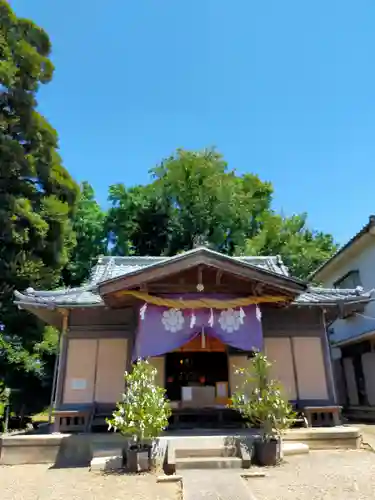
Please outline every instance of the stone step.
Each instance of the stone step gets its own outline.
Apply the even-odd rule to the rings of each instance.
[[[176,464],[176,470],[197,469],[242,469],[242,459],[235,457],[218,457],[190,457],[180,458],[176,459],[175,466]]]
[[[309,453],[309,447],[307,444],[294,442],[283,442],[282,447],[282,451],[284,456],[289,456],[294,455],[305,454]]]
[[[176,449],[175,454],[176,458],[183,458],[206,457],[237,457],[237,448],[234,446],[221,446],[223,447],[199,448],[190,448]]]

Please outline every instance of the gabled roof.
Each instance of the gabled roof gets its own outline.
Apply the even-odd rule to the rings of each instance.
[[[63,289],[51,291],[36,291],[30,288],[23,292],[15,292],[15,303],[28,309],[38,307],[51,309],[60,308],[88,307],[103,306],[104,302],[99,292],[100,285],[117,279],[135,275],[142,270],[146,270],[184,258],[185,254],[192,255],[202,252],[239,263],[251,268],[257,268],[272,276],[276,275],[300,286],[300,292],[292,304],[311,305],[334,305],[340,302],[350,303],[370,300],[372,293],[364,293],[361,289],[351,290],[326,289],[318,287],[309,287],[299,280],[290,277],[288,270],[279,256],[253,257],[242,256],[238,257],[227,257],[207,249],[196,249],[174,257],[100,257],[97,264],[93,269],[88,283],[80,287]]]
[[[201,247],[178,254],[172,257],[162,259],[158,258],[153,260],[145,266],[134,266],[126,269],[126,275],[119,275],[98,283],[99,291],[101,295],[116,291],[116,287],[119,289],[136,287],[147,282],[147,281],[167,277],[173,274],[202,264],[218,268],[231,273],[240,275],[246,278],[256,278],[273,284],[287,291],[297,294],[301,292],[307,288],[307,284],[301,280],[290,276],[286,268],[279,257],[273,259],[269,257],[258,258],[248,257],[231,257],[212,250],[205,247]]]
[[[364,235],[370,234],[375,235],[375,215],[370,215],[367,224],[361,228],[361,230],[354,235],[346,244],[339,248],[337,252],[329,259],[317,268],[314,272],[310,274],[308,280],[320,279],[323,273],[326,271],[341,258],[344,257],[348,250],[352,248],[353,245],[361,240]]]

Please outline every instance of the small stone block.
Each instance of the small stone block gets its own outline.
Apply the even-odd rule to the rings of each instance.
[[[267,477],[267,475],[265,472],[253,471],[249,471],[241,474],[242,477],[246,479],[253,478]]]
[[[157,477],[157,482],[162,483],[167,483],[178,482],[182,481],[182,477],[183,476],[174,474],[172,475],[162,475]]]
[[[97,457],[92,459],[90,466],[90,471],[95,472],[104,472],[114,470],[123,469],[123,456],[114,456],[106,457]]]

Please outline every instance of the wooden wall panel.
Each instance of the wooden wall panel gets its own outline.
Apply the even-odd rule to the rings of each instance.
[[[94,391],[95,369],[95,364],[97,348],[97,341],[92,339],[70,339],[68,344],[67,355],[66,376],[64,382],[63,403],[90,403],[93,401]]]
[[[271,377],[281,383],[286,394],[290,400],[297,400],[297,395],[296,384],[295,380],[296,376],[294,368],[291,340],[290,338],[266,338],[264,342],[264,347],[265,353],[272,365],[271,370]]]
[[[95,389],[95,401],[99,403],[113,403],[119,401],[124,390],[124,373],[126,369],[128,350],[128,343],[126,339],[103,339],[99,341],[97,360],[96,382]]]
[[[323,354],[322,343],[320,338],[293,337],[292,341],[294,350],[296,367],[299,398],[309,400],[323,400],[328,399],[327,377]]]

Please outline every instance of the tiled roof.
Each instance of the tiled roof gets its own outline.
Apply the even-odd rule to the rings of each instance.
[[[321,304],[319,305],[328,304],[326,305],[333,304],[340,302],[345,302],[347,303],[360,301],[361,299],[365,300],[371,298],[371,292],[366,293],[359,287],[356,289],[338,289],[315,287],[309,287],[307,291],[299,295],[295,301],[298,304]]]
[[[132,256],[128,257],[100,257],[96,266],[93,268],[89,282],[92,284],[98,284],[108,280],[123,276],[148,266],[163,262],[167,263],[172,257],[145,257]],[[249,257],[243,256],[241,257],[232,257],[232,259],[246,263],[283,276],[290,277],[289,272],[279,256]]]
[[[50,292],[36,291],[32,289],[28,289],[22,294],[19,292],[15,292],[16,304],[25,305],[55,308],[53,307],[96,306],[104,305],[102,298],[96,291],[96,287],[81,287]],[[310,287],[307,291],[299,295],[294,302],[294,304],[309,305],[333,305],[342,302],[348,303],[352,302],[365,301],[371,299],[371,293],[365,293],[361,290],[345,289],[347,290],[329,289],[314,287]]]
[[[99,306],[105,304],[97,290],[99,285],[104,282],[121,276],[125,276],[138,270],[168,262],[172,257],[140,257],[136,256],[126,257],[100,257],[97,264],[93,269],[88,283],[80,287],[63,289],[51,291],[36,291],[30,288],[23,293],[15,292],[15,302],[21,305],[52,308],[56,307],[93,306]],[[369,299],[372,293],[363,293],[362,289],[349,290],[329,289],[310,287],[296,298],[294,304],[323,304],[327,305],[342,302],[354,302]],[[261,268],[271,273],[278,274],[287,278],[291,279],[289,272],[279,256],[241,256],[229,258],[247,265]],[[200,251],[196,249],[185,253],[192,253]],[[207,250],[211,254],[217,253]]]
[[[129,274],[135,271],[163,262],[168,262],[172,257],[134,256],[122,257],[104,256],[99,258],[97,263],[92,270],[88,283],[79,288],[64,289],[52,291],[36,291],[30,288],[23,293],[15,292],[16,303],[48,307],[63,306],[89,306],[102,305],[103,301],[96,289],[99,284],[112,279]],[[266,270],[289,278],[289,272],[279,256],[255,256],[253,257],[243,256],[241,257],[233,257],[234,260],[243,262]]]

